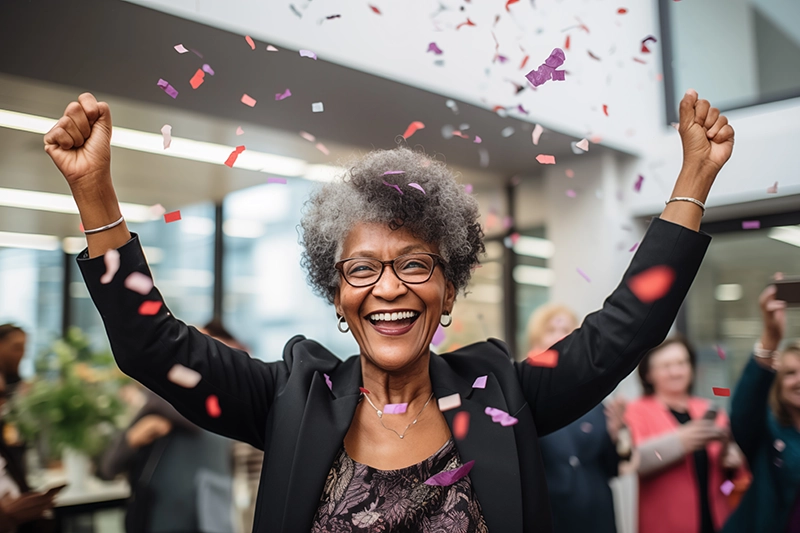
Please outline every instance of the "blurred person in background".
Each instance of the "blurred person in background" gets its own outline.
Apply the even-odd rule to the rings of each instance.
[[[749,464],[753,475],[753,481],[738,507],[723,528],[723,533],[800,533],[800,424],[800,343],[796,342],[777,352],[786,330],[786,302],[776,300],[776,287],[772,284],[759,296],[763,323],[762,335],[754,350],[753,356],[744,369],[732,398],[731,429]]]
[[[732,511],[721,487],[725,479],[742,466],[744,458],[729,437],[728,420],[724,411],[714,409],[709,401],[692,394],[696,368],[696,353],[683,337],[673,337],[647,353],[639,364],[638,373],[644,393],[641,398],[629,404],[625,417],[640,455],[639,474],[639,533],[714,533],[719,531]]]
[[[630,460],[632,453],[630,438],[624,425],[625,401],[619,398],[609,402],[607,406],[600,404],[569,425],[540,439],[541,449],[553,517],[553,532],[558,533],[584,533],[590,523],[593,533],[616,533],[616,526],[613,495],[608,482],[618,475],[620,462]],[[531,353],[536,354],[543,352],[576,329],[579,324],[576,315],[565,305],[547,304],[538,308],[532,315],[528,324],[528,340]]]
[[[0,372],[4,375],[8,394],[12,395],[21,381],[19,374],[19,368],[21,361],[24,356],[26,348],[27,335],[23,329],[13,324],[8,323],[0,325]]]

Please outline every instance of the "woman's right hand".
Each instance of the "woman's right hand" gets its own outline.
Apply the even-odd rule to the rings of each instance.
[[[44,137],[44,148],[72,189],[87,182],[92,186],[98,184],[94,180],[110,180],[110,144],[112,129],[112,122],[108,104],[99,101],[90,93],[82,93],[76,102],[70,103],[66,108],[64,114],[55,125]]]
[[[131,448],[137,449],[148,445],[156,440],[169,434],[172,429],[172,423],[164,417],[154,414],[143,416],[138,422],[137,422],[127,431],[126,436],[127,441]]]
[[[680,426],[677,431],[679,438],[687,455],[703,448],[710,442],[716,440],[722,440],[726,438],[726,433],[725,429],[715,425],[714,421],[702,419],[690,421]]]
[[[761,342],[764,349],[769,350],[776,350],[784,336],[786,328],[786,302],[776,299],[777,286],[771,284],[760,294],[759,301],[762,314],[763,328]],[[782,279],[782,273],[776,273],[774,277],[777,280]]]

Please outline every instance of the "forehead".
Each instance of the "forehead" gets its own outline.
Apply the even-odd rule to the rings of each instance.
[[[405,253],[422,252],[439,253],[438,246],[425,241],[403,227],[394,230],[386,224],[381,223],[359,222],[353,226],[344,239],[342,251],[342,257],[371,257],[391,259]]]
[[[674,342],[659,350],[651,356],[651,365],[666,363],[677,361],[686,361],[690,358],[685,346],[678,342]]]

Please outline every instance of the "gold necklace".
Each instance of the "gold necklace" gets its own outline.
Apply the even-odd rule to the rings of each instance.
[[[383,421],[383,412],[376,407],[367,394],[362,391],[362,395],[367,399],[369,403],[375,410],[379,419],[381,424],[384,428],[393,432],[401,439],[403,439],[406,433],[411,426],[416,424],[419,417],[430,402],[434,395],[433,391],[430,396],[422,408],[411,423],[408,424],[402,434],[393,429],[386,426]]]

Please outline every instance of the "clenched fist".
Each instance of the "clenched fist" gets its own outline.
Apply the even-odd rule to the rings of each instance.
[[[91,93],[82,93],[76,102],[70,103],[66,108],[64,114],[50,131],[44,137],[45,150],[65,177],[69,185],[74,188],[78,183],[93,179],[110,179],[110,145],[112,124],[109,106],[104,102],[98,102]]]
[[[696,172],[703,178],[713,180],[719,171],[731,156],[734,142],[734,130],[728,123],[728,119],[716,108],[711,106],[708,100],[698,99],[698,93],[690,89],[684,96],[680,103],[680,121],[678,130],[681,136],[683,147],[684,166]]]

